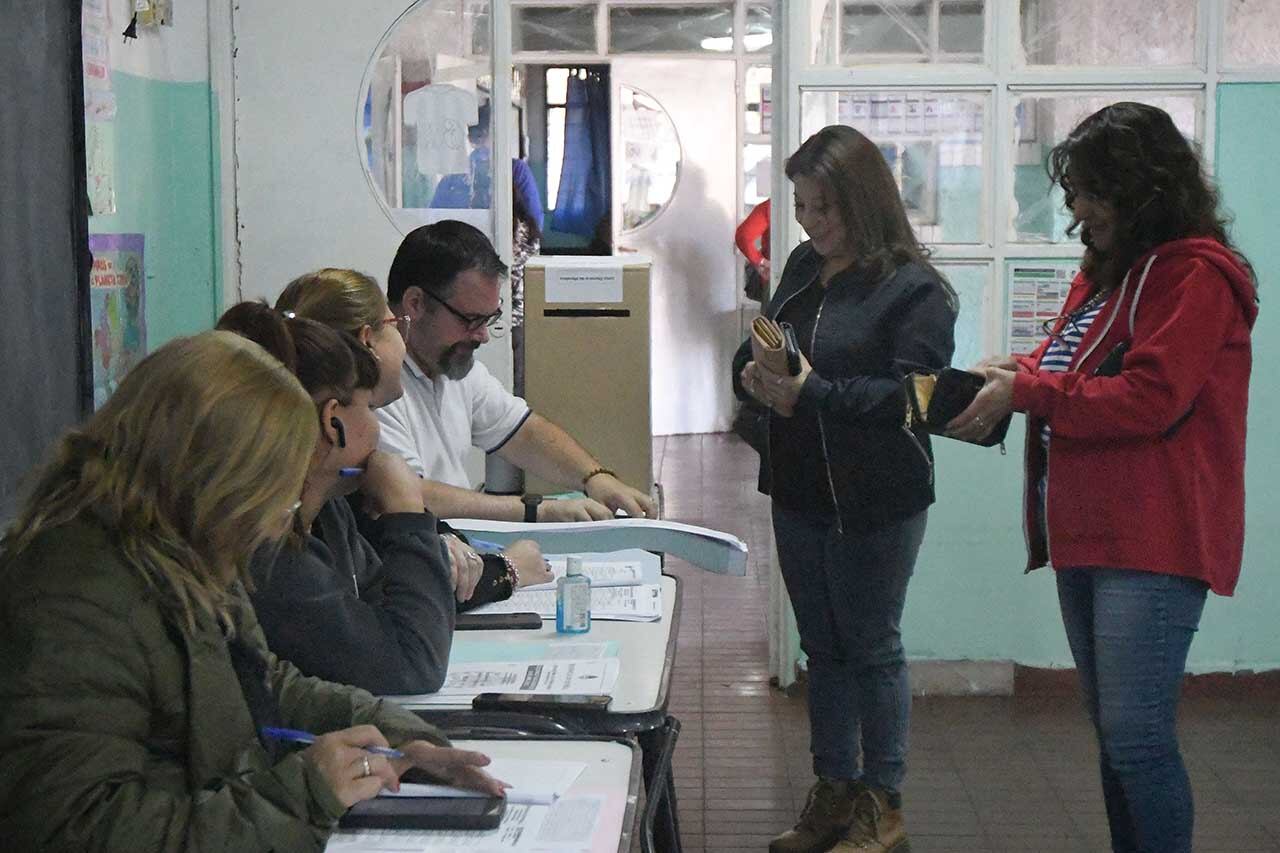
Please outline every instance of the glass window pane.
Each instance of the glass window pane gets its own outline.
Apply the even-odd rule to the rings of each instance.
[[[977,243],[985,240],[985,118],[989,97],[987,93],[936,92],[921,90],[850,90],[835,92],[804,91],[801,102],[803,136],[807,136],[830,124],[844,124],[859,130],[879,146],[897,180],[908,213],[923,243]]]
[[[731,53],[733,49],[733,4],[726,4],[690,6],[618,7],[609,9],[610,39],[610,51],[616,53],[702,52],[706,51]]]
[[[570,71],[568,68],[549,68],[546,72],[546,96],[548,104],[564,105],[567,100],[567,83]]]
[[[992,265],[988,262],[945,262],[935,261],[935,266],[948,280],[956,292],[959,302],[959,312],[955,328],[955,348],[951,362],[952,366],[963,369],[970,367],[991,353],[992,347],[988,342],[986,331],[989,313],[991,309],[992,277]]]
[[[1195,62],[1195,45],[1198,14],[1196,0],[1165,0],[1155,8],[1149,3],[1082,3],[1077,0],[1021,0],[1021,19],[1023,62],[1030,65],[1109,66],[1190,65]]]
[[[745,32],[743,36],[744,50],[749,53],[767,52],[771,49],[773,28],[772,17],[772,3],[749,3],[746,8]]]
[[[1224,63],[1231,67],[1243,67],[1263,65],[1280,65],[1280,8],[1274,0],[1229,0],[1227,6]]]
[[[985,0],[861,0],[857,2],[826,0],[813,0],[813,62],[818,65],[841,64],[846,66],[883,63],[980,62],[984,59]],[[836,15],[839,11],[839,44],[835,45]]]
[[[478,0],[462,3],[451,0],[429,0],[416,4],[385,37],[372,56],[366,76],[366,97],[361,99],[357,125],[366,144],[363,160],[373,190],[395,224],[404,231],[445,218],[463,219],[492,236],[492,178],[489,153],[491,130],[488,103],[491,90],[489,38],[489,4]]]
[[[1064,234],[1072,220],[1070,212],[1065,209],[1060,189],[1050,184],[1045,165],[1051,148],[1066,137],[1082,120],[1106,105],[1120,101],[1135,101],[1159,107],[1169,113],[1180,130],[1190,139],[1199,140],[1201,134],[1202,92],[1168,93],[1146,91],[1081,94],[1060,94],[1040,93],[1023,95],[1014,99],[1014,196],[1010,204],[1010,239],[1022,242],[1047,243],[1072,242],[1079,238]]]
[[[659,215],[673,196],[679,176],[682,156],[680,142],[672,119],[659,102],[646,92],[624,84],[620,89],[621,129],[627,188],[623,206],[623,230],[635,229],[647,223]]]
[[[939,49],[944,54],[976,54],[975,61],[980,61],[984,47],[984,3],[979,0],[943,0],[939,12]],[[955,61],[951,56],[946,58]]]
[[[1030,353],[1037,347],[1046,335],[1043,327],[1044,323],[1058,316],[1064,303],[1072,281],[1079,270],[1080,259],[1009,259],[1005,265],[1005,291],[1007,298],[1004,309],[1007,322],[1005,346],[1000,347],[1004,353]]]
[[[771,111],[772,107],[771,90],[771,66],[751,66],[746,69],[744,76],[744,115],[745,133],[750,134],[767,134],[771,132]]]
[[[547,127],[547,189],[548,193],[547,210],[556,209],[564,155],[564,143],[566,108],[562,107],[548,108]]]
[[[597,52],[595,19],[596,9],[593,5],[573,7],[514,7],[513,12],[513,51],[544,51]]]
[[[771,163],[771,144],[746,144],[744,148],[743,162],[744,174],[744,202],[749,209],[770,197]]]
[[[930,2],[893,3],[860,2],[856,3],[844,3],[841,27],[841,55],[846,64],[883,61],[926,61],[930,53]]]

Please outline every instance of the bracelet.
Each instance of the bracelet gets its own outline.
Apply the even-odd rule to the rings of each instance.
[[[588,472],[582,479],[582,483],[584,488],[586,487],[588,482],[594,477],[601,474],[606,474],[617,478],[616,472],[608,468],[600,466],[602,467],[597,467]]]
[[[518,574],[513,561],[505,552],[499,552],[495,555],[503,561],[505,568],[505,579],[509,585],[512,594],[518,588],[519,584]]]

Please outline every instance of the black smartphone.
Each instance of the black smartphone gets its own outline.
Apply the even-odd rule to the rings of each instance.
[[[415,797],[381,796],[355,804],[339,821],[339,827],[353,829],[451,829],[480,830],[497,828],[500,823],[506,806],[506,799],[499,797]]]
[[[464,613],[456,615],[455,630],[482,630],[527,629],[536,630],[542,628],[543,620],[539,614],[532,612],[517,612],[513,613]]]
[[[603,711],[607,709],[612,698],[607,695],[575,694],[523,694],[481,693],[473,698],[472,707],[476,710],[509,710],[513,711],[528,710],[553,711]]]

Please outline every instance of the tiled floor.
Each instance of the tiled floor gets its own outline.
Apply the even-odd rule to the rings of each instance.
[[[767,500],[755,491],[756,456],[730,435],[704,435],[655,439],[655,465],[666,493],[666,517],[730,531],[748,543],[752,554],[747,578],[718,577],[669,560],[672,572],[682,577],[684,596],[671,708],[684,725],[674,761],[685,851],[765,850],[770,837],[791,825],[812,780],[807,749],[808,728],[803,698],[790,698],[769,685],[765,627],[770,539]],[[1059,698],[1043,700],[1000,698],[917,698],[913,708],[908,780],[903,791],[914,853],[933,851],[1105,851],[1109,848],[1091,733],[1076,702]],[[1280,851],[1280,709],[1272,698],[1265,702],[1197,698],[1183,703],[1182,740],[1197,799],[1196,851]]]

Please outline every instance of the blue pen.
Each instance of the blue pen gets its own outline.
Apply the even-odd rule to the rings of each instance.
[[[478,551],[481,550],[496,552],[501,552],[505,546],[499,544],[474,538],[469,538],[470,545]]]
[[[344,467],[339,469],[338,473],[340,477],[346,478],[362,476],[365,472],[365,469],[358,467]]]
[[[304,731],[285,728],[269,727],[262,727],[260,731],[263,736],[271,739],[308,744],[314,743],[316,735]],[[371,753],[392,758],[404,758],[405,754],[398,749],[376,746],[365,746],[364,750]]]

